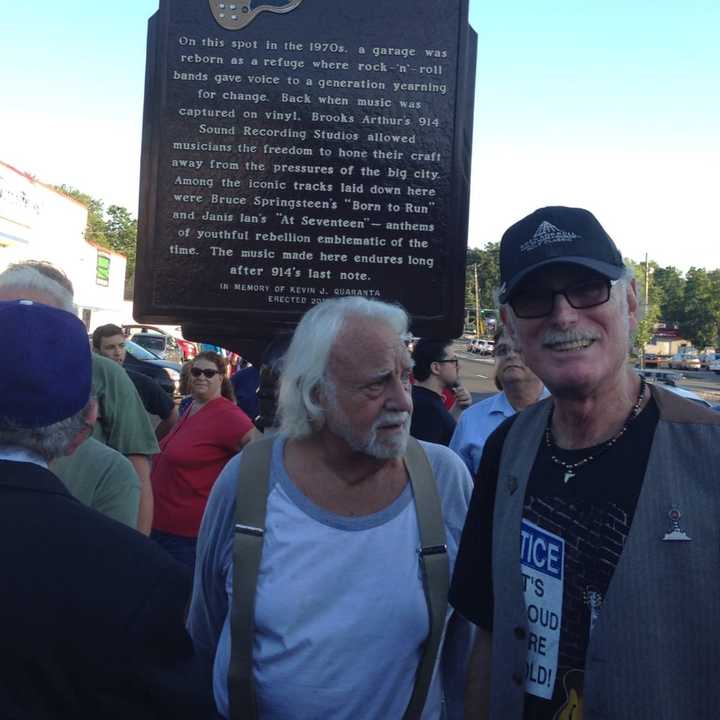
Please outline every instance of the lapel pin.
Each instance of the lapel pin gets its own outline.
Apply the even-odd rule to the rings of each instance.
[[[678,508],[674,507],[668,513],[671,523],[670,531],[666,533],[662,539],[665,541],[690,541],[691,539],[680,527],[680,519],[682,516]]]

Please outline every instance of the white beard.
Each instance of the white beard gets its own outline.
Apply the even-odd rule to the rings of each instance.
[[[384,412],[373,424],[367,436],[359,438],[350,421],[345,417],[337,406],[333,403],[334,418],[325,418],[329,430],[343,439],[353,450],[378,459],[395,459],[403,456],[406,450],[412,416],[406,412]],[[378,427],[389,424],[403,423],[402,430],[385,439],[381,439],[378,435]]]

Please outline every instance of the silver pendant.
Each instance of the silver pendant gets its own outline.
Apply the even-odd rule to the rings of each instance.
[[[662,539],[664,541],[691,541],[691,537],[686,534],[680,527],[679,521],[682,516],[678,508],[674,507],[669,511],[668,515],[671,521],[671,527],[670,531],[666,533]]]
[[[589,632],[592,633],[599,618],[599,610],[603,603],[603,597],[599,592],[591,590],[588,587],[583,594],[584,603],[590,608],[590,625]]]
[[[573,469],[567,469],[565,472],[563,480],[565,484],[576,475]]]

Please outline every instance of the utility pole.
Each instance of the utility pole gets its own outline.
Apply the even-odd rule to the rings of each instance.
[[[649,296],[649,267],[648,252],[645,256],[644,299],[644,318],[648,318]],[[643,370],[645,366],[645,353],[646,345],[643,341],[640,363],[640,366]]]
[[[479,295],[478,270],[476,262],[474,266],[475,294],[475,316],[476,337],[479,338],[484,332],[480,310]]]

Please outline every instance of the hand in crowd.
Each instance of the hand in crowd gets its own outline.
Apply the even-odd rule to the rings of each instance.
[[[455,401],[451,409],[451,413],[457,417],[466,409],[472,405],[472,395],[463,385],[458,385],[452,389],[455,396]]]

